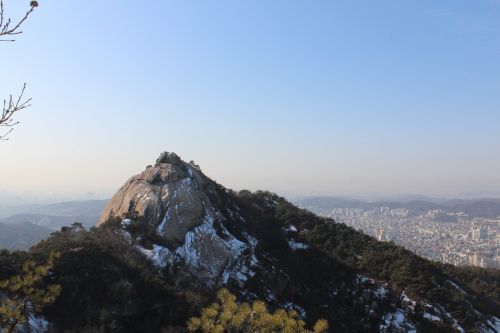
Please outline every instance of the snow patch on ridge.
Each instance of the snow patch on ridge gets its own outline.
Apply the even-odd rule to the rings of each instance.
[[[49,327],[49,323],[44,316],[35,314],[32,310],[29,310],[27,314],[27,322],[20,324],[15,328],[15,332],[20,333],[38,333],[47,332]],[[7,328],[0,326],[0,331]]]
[[[433,321],[439,321],[440,323],[441,319],[439,316],[438,316],[431,314],[427,312],[426,312],[423,314],[423,318]]]
[[[152,249],[146,249],[140,246],[135,247],[148,258],[157,268],[163,268],[177,264],[184,264],[191,272],[199,277],[208,284],[214,284],[219,275],[223,273],[223,281],[228,279],[231,272],[225,272],[224,270],[231,266],[243,253],[248,247],[246,244],[240,241],[230,234],[224,226],[220,224],[221,232],[223,237],[219,236],[214,226],[214,219],[211,215],[207,214],[203,217],[201,224],[186,233],[184,243],[174,250],[155,244]],[[242,267],[240,273],[236,272],[237,278],[244,281],[247,279],[246,274],[250,271],[248,267]],[[168,223],[168,213],[162,223],[163,224]]]
[[[493,317],[489,319],[488,319],[486,323],[485,323],[487,327],[483,327],[481,331],[481,332],[488,333],[500,333],[500,319],[497,317]]]
[[[30,314],[29,316],[28,314],[28,324],[29,328],[28,330],[24,330],[22,331],[29,332],[33,332],[31,333],[38,332],[45,332],[47,331],[49,326],[49,322],[42,316],[35,316],[34,314]]]
[[[462,288],[452,281],[450,280],[448,280],[446,281],[456,289],[462,293],[465,294],[467,294],[467,292],[465,292]]]
[[[288,311],[295,311],[298,315],[300,319],[306,319],[307,315],[305,309],[298,305],[294,303],[290,302],[283,304],[283,308],[287,310]]]
[[[121,222],[122,227],[126,227],[130,225],[132,222],[132,220],[130,219],[123,219]]]
[[[244,285],[249,279],[255,277],[256,273],[253,269],[258,263],[258,261],[254,254],[249,258],[243,258],[237,262],[237,264],[233,267],[229,267],[223,272],[221,280],[222,284],[227,284],[231,278],[232,279],[237,282],[240,287],[243,287]]]
[[[146,249],[142,247],[137,245],[136,248],[148,258],[156,267],[163,268],[169,264],[173,264],[172,256],[170,250],[162,246],[154,244],[152,249]]]
[[[161,235],[164,231],[169,219],[170,219],[171,215],[171,211],[170,207],[168,207],[164,217],[162,221],[159,226],[158,226],[156,230],[159,235]]]
[[[379,328],[380,332],[394,332],[395,329],[398,333],[399,332],[417,333],[416,327],[410,322],[406,316],[405,312],[401,309],[397,309],[393,312],[387,313],[383,318],[383,324],[381,324]]]
[[[288,240],[288,243],[291,249],[294,250],[300,250],[307,249],[310,247],[307,244],[295,241],[296,240]]]
[[[224,227],[222,229],[227,239],[223,239],[217,235],[216,231],[213,225],[214,221],[213,217],[206,215],[203,219],[203,224],[186,233],[184,244],[177,248],[175,252],[187,265],[197,268],[201,268],[209,272],[212,277],[217,276],[225,264],[226,257],[218,257],[208,252],[214,245],[216,250],[227,250],[234,260],[240,256],[247,247],[247,245],[230,235]],[[204,262],[203,259],[207,257],[211,257],[211,262]]]
[[[417,302],[411,299],[406,295],[405,291],[403,291],[401,295],[401,303],[409,308],[413,311],[415,310],[416,303]]]

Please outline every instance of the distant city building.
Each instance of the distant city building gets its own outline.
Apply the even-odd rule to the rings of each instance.
[[[476,227],[472,227],[472,240],[478,242],[483,241],[488,239],[488,231],[486,228]]]
[[[377,240],[382,241],[390,241],[391,239],[390,235],[389,235],[385,229],[379,229],[376,236]]]
[[[441,258],[441,262],[458,266],[472,265],[471,262],[471,258],[465,254],[460,252],[455,252],[451,251],[453,252],[446,252],[442,254]]]
[[[484,268],[500,268],[500,258],[499,256],[493,257],[487,255],[481,254],[475,254],[471,256],[470,257],[470,264],[473,266]]]
[[[404,208],[397,208],[399,209],[394,209],[390,211],[391,216],[394,217],[403,218],[408,216],[408,210]]]

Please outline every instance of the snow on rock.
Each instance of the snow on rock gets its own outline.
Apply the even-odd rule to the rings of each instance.
[[[132,220],[130,219],[124,219],[121,221],[121,225],[124,227],[125,227],[129,226],[132,222]]]
[[[426,312],[423,314],[423,318],[433,321],[441,321],[441,318],[440,317],[427,312]]]
[[[385,287],[380,287],[374,290],[374,292],[375,296],[380,299],[384,299],[388,297],[389,293],[389,290]]]
[[[402,305],[406,306],[412,310],[413,311],[415,310],[416,302],[417,301],[412,300],[406,295],[405,291],[403,291],[400,298]]]
[[[387,298],[390,292],[387,284],[381,285],[377,284],[374,280],[365,276],[361,274],[357,274],[356,279],[356,281],[357,285],[363,288],[365,294],[372,294],[377,298],[382,300]]]
[[[29,328],[24,330],[20,330],[20,332],[25,332],[36,333],[41,332],[39,333],[46,332],[48,329],[49,324],[48,321],[42,316],[37,316],[30,314],[28,317],[28,324]]]
[[[168,222],[171,217],[171,211],[168,207],[164,217],[162,221],[158,227],[156,228],[156,232],[161,235],[163,233],[164,233],[166,226]]]
[[[245,283],[256,275],[254,268],[258,262],[251,259],[256,257],[252,256],[249,260],[240,260],[237,265],[235,265],[224,271],[223,277],[221,283],[225,284],[231,279],[237,282],[241,288]]]
[[[382,320],[384,322],[380,325],[379,330],[381,333],[390,332],[401,332],[416,333],[417,331],[414,325],[407,317],[405,313],[402,309],[397,309],[394,311],[386,314]]]
[[[170,264],[174,262],[172,253],[169,249],[158,245],[154,244],[152,249],[146,249],[142,247],[137,245],[136,248],[148,258],[156,267],[163,268]]]
[[[291,249],[294,250],[300,250],[307,249],[310,247],[307,244],[295,241],[296,240],[288,240],[288,243]]]
[[[439,304],[435,304],[434,306],[428,305],[430,304],[425,304],[425,307],[429,308],[430,307],[431,308],[442,315],[442,318],[446,319],[447,321],[451,321],[453,324],[453,328],[459,332],[461,333],[465,331],[457,320],[448,312],[446,310],[443,306]]]
[[[376,282],[372,279],[365,276],[361,274],[357,274],[356,279],[357,284],[359,285],[363,285],[367,284],[371,285],[375,283]]]
[[[453,324],[453,328],[457,330],[460,333],[465,333],[465,331],[462,327],[458,322],[456,322]]]
[[[500,319],[496,317],[491,317],[491,318],[487,320],[485,324],[481,330],[481,332],[488,333],[500,333]]]
[[[257,258],[254,253],[256,245],[259,243],[255,238],[251,236],[246,233],[243,233],[246,239],[249,246],[245,249],[251,254],[243,255],[243,253],[233,266],[228,266],[224,271],[222,275],[221,282],[223,284],[227,284],[230,279],[237,282],[240,287],[243,287],[245,283],[256,275],[255,268],[260,264]]]
[[[178,247],[175,251],[182,261],[192,272],[203,280],[210,281],[214,281],[216,277],[223,273],[225,268],[232,265],[242,254],[247,248],[246,244],[238,240],[223,228],[226,239],[221,238],[217,233],[213,225],[214,221],[212,216],[206,216],[201,225],[186,233],[184,244]]]
[[[259,244],[258,240],[254,237],[250,235],[246,232],[243,233],[249,245],[252,249],[255,249],[258,245]]]
[[[226,268],[231,267],[247,248],[246,244],[238,240],[230,234],[222,227],[224,238],[218,235],[214,227],[214,218],[208,215],[203,218],[203,224],[186,233],[184,243],[179,246],[174,250],[155,244],[152,249],[146,249],[136,245],[137,249],[153,262],[155,266],[162,268],[176,264],[184,265],[188,271],[201,280],[208,284],[213,284],[221,273],[225,277],[224,271]],[[248,267],[237,275],[242,279],[244,273],[249,272]]]
[[[463,294],[467,294],[467,292],[465,292],[462,288],[452,281],[450,280],[448,280],[446,281],[456,289],[462,293]]]
[[[298,315],[300,319],[306,319],[307,315],[305,309],[300,306],[296,304],[291,302],[288,302],[282,305],[282,307],[288,311],[295,311]]]
[[[15,333],[40,333],[47,332],[49,327],[49,323],[43,316],[34,314],[31,310],[27,315],[28,321],[23,324],[19,324],[15,329]],[[7,330],[0,325],[0,332],[3,332],[3,328],[6,332]]]

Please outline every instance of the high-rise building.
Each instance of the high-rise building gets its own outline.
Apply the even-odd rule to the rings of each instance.
[[[500,258],[496,257],[489,256],[487,255],[475,254],[471,256],[470,255],[469,261],[470,259],[470,264],[473,266],[485,268],[499,268],[500,266]]]
[[[391,239],[390,235],[387,233],[385,229],[381,228],[382,229],[378,229],[377,232],[376,236],[377,240],[382,241],[390,241]]]
[[[387,215],[389,213],[390,209],[389,207],[380,207],[380,213],[383,215]]]
[[[488,238],[488,231],[486,228],[476,227],[472,227],[472,240],[477,242],[485,240],[489,239]]]

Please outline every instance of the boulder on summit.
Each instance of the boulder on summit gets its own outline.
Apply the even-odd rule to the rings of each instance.
[[[155,258],[161,267],[171,263],[180,263],[201,280],[211,284],[226,271],[232,267],[246,248],[245,240],[238,240],[224,228],[224,217],[213,201],[218,195],[217,184],[204,175],[199,168],[185,162],[175,153],[163,152],[157,160],[155,165],[147,168],[139,174],[134,176],[127,181],[112,198],[103,212],[97,225],[101,225],[113,217],[121,218],[131,214],[141,216],[143,221],[156,230],[157,234],[162,238],[162,244],[155,244],[154,253],[144,250],[146,254]]]

